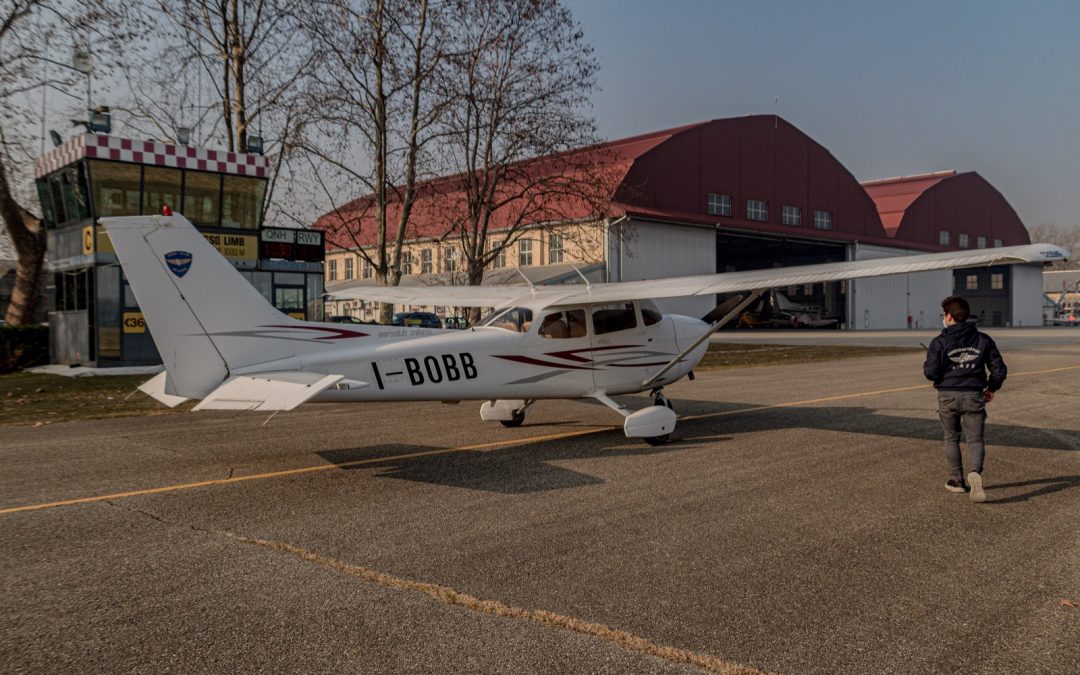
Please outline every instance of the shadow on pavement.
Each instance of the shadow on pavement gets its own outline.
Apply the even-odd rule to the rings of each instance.
[[[1013,488],[1041,485],[1043,487],[1024,493],[998,499],[988,499],[984,504],[1003,504],[1027,501],[1032,498],[1051,494],[1071,488],[1080,486],[1080,475],[1052,477],[1004,484],[991,484],[986,487],[986,492],[993,492]]]
[[[696,418],[681,420],[670,444],[657,447],[646,445],[643,440],[625,438],[618,428],[578,437],[519,444],[483,450],[448,452],[438,447],[400,444],[347,448],[317,452],[320,457],[345,469],[364,468],[374,470],[377,476],[507,494],[522,494],[588,486],[604,482],[600,478],[555,465],[562,460],[644,456],[681,451],[691,447],[731,440],[731,435],[790,429],[820,430],[942,442],[942,430],[938,420],[883,414],[871,408],[846,406],[771,408],[756,409],[747,405],[687,400],[675,401],[679,415]],[[987,433],[987,446],[1021,447],[1074,452],[1080,451],[1080,432],[1060,429],[1050,430],[989,422]],[[612,422],[605,413],[582,410],[582,420],[562,420],[528,424],[522,436],[548,429],[552,431],[589,422]],[[1031,482],[1046,485],[1032,492],[996,501],[1019,501],[1076,486],[1076,476]],[[625,399],[632,409],[640,407],[642,400]],[[992,489],[1024,486],[1019,483],[1008,486],[988,486]]]

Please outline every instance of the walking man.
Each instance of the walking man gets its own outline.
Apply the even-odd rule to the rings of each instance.
[[[950,473],[945,489],[959,493],[968,492],[972,502],[985,502],[982,477],[985,450],[983,438],[986,417],[985,404],[991,402],[1006,378],[1007,368],[995,343],[991,338],[977,329],[975,322],[969,321],[970,307],[964,297],[952,296],[942,302],[944,330],[929,345],[923,372],[938,391],[938,411],[944,431],[945,451]],[[970,470],[965,483],[962,456],[959,444],[962,429],[966,438]]]

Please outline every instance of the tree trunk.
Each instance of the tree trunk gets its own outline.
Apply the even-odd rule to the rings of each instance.
[[[6,324],[17,325],[32,322],[38,295],[40,277],[46,251],[46,232],[42,221],[24,208],[16,201],[8,181],[7,166],[0,160],[0,217],[4,222],[16,250],[18,259],[15,284],[5,318]]]
[[[27,251],[17,245],[18,257],[15,282],[5,319],[7,325],[18,325],[32,323],[38,297],[40,277],[43,268],[46,248],[44,232],[38,221],[31,246]]]

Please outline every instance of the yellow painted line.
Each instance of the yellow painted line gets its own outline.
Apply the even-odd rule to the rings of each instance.
[[[543,609],[532,609],[510,605],[497,600],[479,598],[442,585],[395,576],[325,556],[308,549],[277,541],[258,539],[223,531],[216,531],[221,535],[245,544],[256,546],[299,558],[306,562],[392,590],[426,595],[444,604],[463,608],[470,611],[500,618],[529,622],[552,628],[570,631],[611,643],[629,652],[661,659],[674,664],[688,664],[719,675],[761,675],[759,670],[724,660],[710,654],[660,645],[636,634]]]
[[[40,503],[0,509],[1,515],[165,493],[251,481],[284,477],[331,470],[472,451],[499,449],[534,443],[559,440],[609,431],[618,427],[611,425],[605,425],[574,431],[449,448],[438,449],[331,464],[312,466],[219,479],[187,483],[88,497]],[[848,394],[784,403],[755,406],[679,418],[687,421],[734,415],[773,409],[793,407],[930,388],[930,384],[919,385]],[[1010,374],[1010,378],[1055,373],[1080,369],[1080,365]]]
[[[238,483],[246,481],[276,478],[381,463],[462,452],[511,447],[530,443],[569,438],[609,430],[614,427],[606,426],[563,433],[492,442],[474,445],[415,452],[346,462],[305,467],[233,477],[165,486],[154,488],[43,503],[0,509],[0,515],[141,496]]]

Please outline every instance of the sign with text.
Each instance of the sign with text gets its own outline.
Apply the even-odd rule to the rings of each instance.
[[[142,312],[124,312],[122,322],[124,334],[139,333],[146,333],[146,324]]]
[[[204,232],[203,236],[223,255],[227,258],[253,260],[257,259],[257,246],[256,237],[248,235],[213,233]]]

